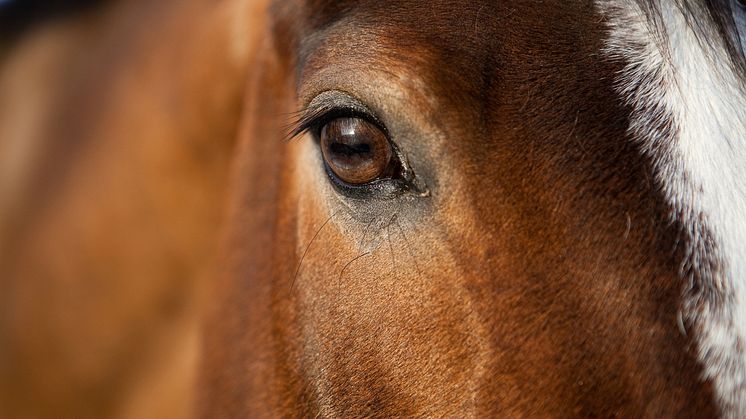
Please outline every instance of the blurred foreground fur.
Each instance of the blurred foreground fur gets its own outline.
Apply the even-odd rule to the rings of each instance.
[[[20,37],[6,38],[0,48],[0,290],[0,418],[53,417],[181,418],[190,416],[194,368],[198,353],[198,313],[204,292],[200,280],[209,271],[221,213],[228,162],[237,127],[244,76],[253,42],[254,16],[261,16],[262,2],[239,1],[175,0],[156,1],[127,0],[109,2],[25,27]]]

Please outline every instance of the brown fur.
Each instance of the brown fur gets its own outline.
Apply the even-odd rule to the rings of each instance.
[[[271,43],[266,43],[264,68],[251,91],[257,107],[248,109],[242,179],[236,187],[224,254],[230,255],[218,292],[219,304],[209,321],[202,411],[210,416],[455,416],[709,416],[715,414],[710,385],[701,381],[688,339],[676,325],[682,284],[678,274],[680,226],[672,225],[658,186],[651,181],[651,166],[625,135],[629,110],[623,107],[610,84],[623,63],[606,61],[599,54],[604,26],[590,3],[514,2],[431,2],[303,1],[276,3]],[[278,143],[282,111],[302,107],[318,92],[330,89],[349,91],[376,111],[432,192],[431,198],[361,203],[342,197],[327,184],[311,137],[286,146]],[[365,237],[374,242],[369,254],[356,243]]]
[[[715,414],[709,382],[700,382],[690,340],[679,331],[677,314],[682,285],[678,273],[680,232],[652,179],[651,166],[625,134],[629,113],[611,88],[622,63],[605,60],[599,51],[605,26],[589,2],[461,2],[288,0],[275,2],[265,16],[261,1],[118,3],[32,37],[9,58],[3,80],[27,79],[30,68],[42,68],[38,79],[49,80],[49,69],[65,69],[30,107],[37,119],[42,150],[2,215],[2,288],[0,404],[11,418],[66,413],[71,417],[188,415],[192,364],[201,360],[197,394],[201,415],[210,417],[579,416],[707,417]],[[345,197],[331,187],[322,168],[317,146],[309,135],[284,143],[289,116],[326,89],[347,91],[376,112],[431,193],[429,197],[360,201]],[[202,290],[209,290],[210,303],[197,355],[196,320]],[[51,63],[34,62],[36,53]]]
[[[8,170],[12,155],[5,152],[20,143],[31,148],[0,198],[0,308],[0,417],[144,417],[185,417],[192,411],[190,397],[198,346],[197,308],[202,297],[202,279],[209,271],[224,205],[227,173],[240,112],[249,47],[254,41],[250,31],[243,33],[235,46],[233,23],[253,27],[254,3],[198,1],[115,2],[69,20],[56,21],[29,33],[7,52],[0,90],[0,166]]]

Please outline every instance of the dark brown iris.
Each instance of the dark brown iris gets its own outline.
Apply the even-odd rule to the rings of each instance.
[[[323,156],[328,166],[338,178],[347,183],[356,185],[368,183],[377,179],[390,175],[393,152],[387,137],[377,126],[359,118],[349,117],[335,119],[325,124],[320,133],[320,143]]]

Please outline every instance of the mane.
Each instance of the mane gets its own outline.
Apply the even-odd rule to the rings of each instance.
[[[635,0],[640,8],[647,16],[649,23],[659,38],[659,44],[665,50],[667,34],[662,18],[663,7],[677,7],[684,15],[688,24],[697,35],[699,43],[705,51],[713,51],[722,47],[727,53],[730,63],[742,79],[746,81],[746,3],[742,0],[675,0],[662,6],[660,0]],[[717,59],[712,54],[709,59]]]
[[[13,42],[28,30],[50,20],[61,18],[69,15],[83,12],[103,3],[104,0],[0,0],[0,42],[5,44]]]

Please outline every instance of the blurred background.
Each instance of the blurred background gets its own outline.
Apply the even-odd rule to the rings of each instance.
[[[241,119],[241,106],[252,48],[264,6],[261,1],[225,0],[0,0],[0,418],[190,418],[199,351],[199,317],[210,290],[206,285],[213,269],[232,153]]]

